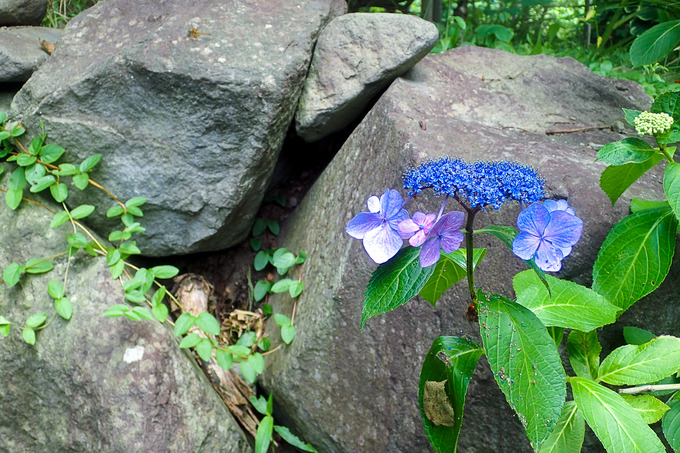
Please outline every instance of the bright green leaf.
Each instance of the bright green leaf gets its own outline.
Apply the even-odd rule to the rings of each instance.
[[[233,356],[229,352],[219,349],[216,352],[216,359],[217,363],[223,370],[227,371],[231,368],[233,361]]]
[[[23,329],[22,330],[22,337],[26,343],[31,344],[29,345],[34,345],[36,340],[35,332],[33,329],[29,328],[25,328]]]
[[[30,189],[29,189],[31,193],[37,193],[42,191],[46,189],[57,182],[53,175],[48,175],[43,177],[42,177],[35,182],[35,184],[31,185]]]
[[[121,244],[120,244],[119,248],[121,252],[128,255],[132,255],[141,254],[141,250],[137,247],[136,242],[137,241],[128,241]]]
[[[72,316],[72,304],[68,298],[63,297],[55,300],[54,303],[56,312],[65,320],[70,320]]]
[[[69,217],[67,212],[65,211],[58,211],[54,216],[50,224],[50,228],[55,228],[63,224],[68,221],[69,221]]]
[[[110,266],[110,271],[112,278],[117,279],[121,276],[125,267],[125,263],[123,260],[119,260],[117,263],[112,266]]]
[[[668,163],[665,169],[663,183],[665,193],[669,203],[677,219],[680,219],[680,163]]]
[[[79,219],[84,218],[88,216],[94,212],[95,207],[91,205],[80,205],[71,211],[71,215],[73,219]]]
[[[567,401],[563,407],[560,417],[551,433],[540,448],[539,453],[580,453],[584,439],[585,431],[585,422],[583,416],[574,401]]]
[[[635,198],[631,198],[631,213],[635,213],[641,211],[661,207],[668,207],[669,205],[667,201],[659,201],[643,200]]]
[[[179,269],[173,266],[169,265],[163,265],[159,266],[156,266],[150,269],[150,271],[156,278],[163,279],[169,279],[174,277],[179,274]]]
[[[134,197],[125,202],[125,206],[129,208],[130,207],[136,207],[144,205],[147,201],[148,200],[144,197],[138,196],[139,197]]]
[[[154,318],[152,314],[147,308],[143,307],[134,307],[132,310],[133,313],[137,314],[140,318],[148,320],[153,320]]]
[[[163,322],[167,319],[168,315],[168,309],[166,305],[162,303],[158,303],[158,304],[152,306],[151,312],[156,320],[162,323]]]
[[[15,210],[20,204],[22,200],[23,196],[23,189],[8,189],[5,193],[5,200],[7,205],[10,209]]]
[[[243,377],[246,381],[250,383],[254,383],[257,377],[257,375],[251,365],[247,361],[243,361],[239,363],[239,369]]]
[[[198,345],[201,341],[201,337],[196,333],[191,333],[182,339],[180,343],[179,347],[183,349],[192,348]]]
[[[667,402],[667,404],[670,408],[664,415],[662,421],[662,427],[665,438],[675,453],[680,453],[680,392],[676,392]]]
[[[207,312],[201,312],[198,316],[194,324],[200,329],[207,334],[216,336],[220,334],[220,325],[216,318],[211,314]]]
[[[272,287],[271,288],[271,292],[274,293],[281,293],[289,291],[290,286],[294,283],[297,283],[291,279],[285,278],[274,283]]]
[[[284,342],[284,343],[289,344],[292,342],[295,336],[295,326],[291,325],[286,325],[288,326],[282,326],[281,329],[281,337]]]
[[[196,351],[200,358],[204,361],[208,362],[211,360],[213,347],[210,341],[204,338],[200,342],[196,347]]]
[[[617,348],[605,358],[599,368],[598,379],[612,385],[639,385],[660,380],[680,370],[680,338],[669,336],[659,336],[647,343],[640,345],[627,345]]]
[[[261,374],[264,370],[264,361],[263,356],[259,353],[256,352],[248,357],[247,361],[251,365],[253,369],[257,374]]]
[[[174,331],[174,335],[179,336],[184,335],[189,329],[189,328],[193,326],[196,320],[195,317],[188,313],[182,313],[175,322]]]
[[[25,265],[25,272],[31,274],[39,274],[46,273],[52,270],[54,266],[51,261],[45,260],[41,258],[35,258],[28,261]]]
[[[647,142],[637,137],[629,137],[620,141],[609,143],[602,147],[597,153],[596,158],[601,161],[614,166],[619,166],[630,163],[643,163],[655,156],[656,150],[650,146]]]
[[[576,283],[549,276],[545,277],[551,289],[550,295],[536,274],[531,270],[526,270],[516,275],[513,280],[513,284],[517,298],[517,302],[529,309],[547,326],[557,326],[586,332],[599,327],[615,322],[619,309],[611,304],[603,297],[590,289]]]
[[[289,287],[289,293],[292,298],[296,298],[297,297],[302,293],[304,286],[304,282],[299,281],[301,282],[293,282]]]
[[[668,273],[674,252],[678,222],[669,208],[655,208],[632,214],[616,224],[607,236],[600,250],[594,266],[592,288],[614,305],[625,310],[638,300],[656,289],[663,281]]]
[[[631,61],[634,67],[650,64],[659,61],[673,50],[680,42],[680,20],[662,22],[648,29],[634,40],[629,51]]]
[[[108,218],[115,217],[122,215],[125,211],[123,207],[118,204],[115,204],[108,209],[106,214]]]
[[[291,319],[287,316],[280,313],[278,313],[274,315],[274,319],[276,324],[281,327],[290,325],[291,323]]]
[[[42,146],[39,152],[40,160],[45,163],[52,163],[58,160],[62,156],[65,151],[61,146],[54,144],[49,144]]]
[[[419,293],[420,296],[434,306],[443,293],[459,281],[466,277],[467,273],[466,268],[466,249],[459,249],[451,253],[442,253],[440,258],[436,265],[433,273]],[[473,265],[474,269],[486,254],[486,249],[474,249]]]
[[[96,154],[87,158],[80,164],[79,168],[80,172],[87,172],[91,170],[99,162],[101,158],[101,154]]]
[[[566,375],[562,367],[561,360],[554,342],[539,319],[529,310],[515,302],[498,295],[487,295],[480,292],[479,321],[483,343],[491,369],[500,388],[509,403],[517,413],[533,446],[536,450],[551,432],[561,413],[566,394]]]
[[[439,337],[433,343],[424,360],[419,379],[419,392],[418,396],[421,418],[427,435],[431,443],[437,452],[455,452],[458,438],[462,424],[465,401],[468,385],[478,361],[483,353],[481,346],[466,338],[452,337]]]
[[[637,345],[641,345],[647,343],[658,336],[646,330],[635,327],[629,326],[623,327],[623,332],[624,338],[628,344]]]
[[[89,183],[89,177],[88,173],[77,173],[73,175],[73,182],[74,186],[80,190],[84,190],[88,187]]]
[[[50,191],[55,201],[59,203],[63,202],[68,196],[68,190],[66,185],[62,183],[58,183],[50,186]]]
[[[408,247],[402,249],[389,261],[379,266],[373,273],[364,293],[364,303],[362,312],[361,329],[367,319],[393,310],[407,302],[420,292],[434,271],[435,265],[424,268],[420,267],[419,256],[420,248]]]
[[[310,443],[306,443],[301,440],[291,432],[288,428],[284,426],[274,425],[273,429],[277,433],[289,444],[298,449],[307,452],[316,453],[317,451]]]
[[[642,163],[631,163],[619,166],[608,166],[602,173],[600,179],[600,186],[610,199],[613,205],[624,192],[631,185],[645,173],[663,159],[663,155],[657,154],[650,159]]]
[[[29,166],[33,164],[37,161],[37,157],[33,155],[22,153],[23,154],[19,154],[16,161],[19,166],[25,167]]]
[[[650,109],[650,112],[655,113],[666,113],[675,119],[675,127],[680,121],[680,91],[668,91],[656,97]]]
[[[109,317],[119,317],[129,311],[129,307],[127,305],[123,304],[115,304],[115,305],[108,307],[105,313],[104,312],[104,316]]]
[[[609,452],[644,453],[664,453],[665,449],[660,441],[638,413],[626,403],[624,399],[614,391],[600,385],[591,380],[578,377],[570,378],[574,398],[579,409],[590,426],[605,447]]]
[[[5,269],[3,273],[3,279],[6,284],[10,287],[16,285],[19,281],[21,276],[25,271],[25,267],[20,265],[16,263],[10,263]]]
[[[655,423],[662,419],[664,413],[670,409],[669,407],[657,398],[651,395],[638,395],[620,394],[626,402],[633,407],[646,423],[649,424]]]
[[[267,265],[269,262],[269,255],[264,251],[260,250],[256,255],[254,261],[254,266],[255,270],[260,271],[264,269]]]
[[[54,299],[58,299],[64,297],[64,289],[62,285],[59,281],[55,280],[51,280],[50,282],[49,280],[47,287],[49,295]]]
[[[253,291],[253,296],[255,301],[258,302],[262,300],[266,295],[269,291],[271,287],[271,282],[263,280],[259,280],[256,284]]]
[[[569,352],[569,358],[571,366],[577,376],[589,379],[596,380],[600,364],[600,355],[602,348],[599,342],[596,329],[589,332],[583,332],[574,330],[569,335],[567,339],[567,349]]]
[[[271,415],[267,415],[261,420],[256,433],[255,440],[255,446],[254,453],[267,453],[270,445],[272,436],[274,419]]]
[[[36,313],[28,318],[26,321],[26,325],[29,327],[34,328],[41,326],[47,319],[47,314],[43,313]]]
[[[626,122],[630,125],[634,127],[635,125],[634,121],[642,112],[642,111],[630,109],[623,108],[622,110],[623,110]]]

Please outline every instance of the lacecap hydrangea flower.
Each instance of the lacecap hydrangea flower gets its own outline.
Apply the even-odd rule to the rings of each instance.
[[[461,160],[445,157],[437,160],[432,160],[422,163],[419,167],[409,170],[404,176],[404,188],[409,190],[409,196],[417,195],[427,188],[432,189],[436,195],[447,195],[456,199],[472,208],[480,207],[484,209],[490,206],[497,210],[506,200],[515,200],[528,204],[541,200],[544,196],[544,181],[533,168],[514,162],[501,161],[497,162],[477,162],[469,164]]]
[[[661,135],[668,131],[674,123],[674,119],[666,113],[653,113],[645,111],[634,119],[635,128],[639,135]]]
[[[566,200],[546,200],[543,204],[533,203],[520,213],[517,220],[517,225],[520,231],[513,243],[513,253],[525,261],[534,258],[537,266],[545,272],[558,272],[561,268],[561,261],[572,252],[572,248],[579,240],[582,232],[583,222],[575,214],[574,210],[569,207]]]
[[[398,252],[403,244],[403,238],[398,228],[399,224],[409,218],[408,212],[403,208],[404,201],[398,191],[388,189],[381,197],[371,196],[367,201],[369,212],[360,212],[347,224],[346,231],[352,237],[363,241],[363,245],[370,258],[378,264],[386,262]]]

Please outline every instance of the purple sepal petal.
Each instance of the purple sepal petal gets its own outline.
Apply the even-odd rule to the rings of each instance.
[[[406,217],[408,217],[408,213],[404,210],[402,210],[403,200],[399,192],[393,189],[388,189],[380,198],[380,211],[384,218],[388,219],[393,218],[398,214],[403,214],[399,211],[406,213]]]
[[[382,223],[382,219],[379,213],[374,213],[362,212],[358,214],[350,221],[346,227],[346,233],[352,237],[358,239],[363,239],[368,232],[374,229],[381,227]]]
[[[376,228],[366,233],[363,239],[363,245],[370,258],[378,264],[384,263],[397,254],[403,244],[403,241],[398,232],[390,227],[389,224],[383,224],[380,228]]]
[[[463,233],[459,230],[448,230],[442,234],[442,238],[440,241],[441,249],[446,253],[450,253],[458,249],[464,238]]]
[[[414,247],[418,247],[422,245],[427,239],[427,232],[424,230],[420,230],[419,232],[412,236],[409,240],[409,244]]]
[[[462,227],[465,217],[464,213],[457,211],[453,211],[441,217],[437,224],[433,228],[431,233],[435,235],[435,230],[437,233],[441,233],[447,230],[458,230]]]
[[[440,253],[439,242],[436,238],[432,238],[426,242],[421,249],[419,257],[420,265],[422,268],[428,267],[434,264],[438,261],[440,257]]]
[[[538,267],[545,272],[558,272],[561,268],[561,261],[564,257],[559,249],[553,246],[550,242],[543,240],[540,244],[536,253],[535,262]]]
[[[545,229],[550,221],[550,214],[547,209],[540,204],[534,203],[519,213],[517,220],[517,225],[520,231],[525,231],[539,237],[543,236]]]
[[[541,241],[539,237],[524,231],[522,231],[514,238],[512,250],[515,255],[524,260],[529,260],[533,257],[537,250]]]
[[[551,220],[544,233],[544,237],[557,247],[560,248],[569,249],[579,241],[582,232],[583,222],[579,218],[564,211],[555,211],[551,213]]]
[[[421,230],[418,224],[411,219],[407,219],[401,222],[400,222],[398,226],[398,230],[402,233],[402,236],[406,234],[413,235]],[[414,217],[415,219],[415,214]]]

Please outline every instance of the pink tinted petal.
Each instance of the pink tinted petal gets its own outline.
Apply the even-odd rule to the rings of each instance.
[[[365,249],[372,260],[379,264],[386,262],[396,254],[404,243],[398,232],[390,228],[388,224],[384,224],[381,227],[370,231],[364,235],[363,244]]]
[[[426,241],[427,237],[427,232],[424,230],[420,230],[419,232],[412,236],[409,240],[409,244],[414,247],[418,247],[421,245]]]
[[[562,252],[547,241],[541,241],[536,254],[535,262],[538,267],[545,272],[558,272],[561,268],[561,261],[563,258]]]
[[[380,210],[384,218],[390,218],[394,216],[402,210],[403,200],[401,196],[398,191],[392,189],[388,189],[380,198]],[[408,216],[407,212],[406,214],[407,218]],[[406,212],[405,210],[402,211]]]
[[[446,253],[450,253],[458,249],[460,245],[464,238],[463,233],[459,230],[447,230],[442,236],[441,242],[441,246],[442,250]]]
[[[406,219],[398,224],[398,229],[401,233],[410,234],[412,235],[421,230],[418,224],[411,219]]]
[[[577,243],[581,235],[583,227],[583,222],[579,218],[564,211],[556,211],[551,214],[551,219],[545,230],[544,238],[559,248],[570,248]]]
[[[533,257],[537,250],[539,246],[540,240],[538,237],[531,234],[523,231],[516,236],[514,240],[512,249],[514,254],[524,260],[529,260]]]
[[[380,211],[380,201],[378,197],[376,196],[371,196],[367,201],[367,206],[370,212],[375,213],[381,212]]]
[[[346,233],[352,237],[358,239],[363,239],[366,234],[367,233],[372,230],[378,228],[382,225],[382,220],[379,214],[373,213],[361,212],[354,217],[348,224],[346,228]]]
[[[422,248],[419,256],[420,264],[422,268],[428,267],[434,264],[439,260],[440,256],[439,239],[434,238],[425,242]]]
[[[412,218],[415,224],[420,225],[424,225],[426,220],[427,216],[425,213],[417,211],[418,212],[415,212]]]
[[[546,208],[537,203],[534,203],[519,213],[517,220],[517,225],[520,231],[525,231],[539,237],[543,236],[544,231],[550,220],[550,214]]]

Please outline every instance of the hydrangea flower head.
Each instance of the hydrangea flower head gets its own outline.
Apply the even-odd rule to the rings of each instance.
[[[533,168],[514,162],[503,161],[497,162],[477,162],[469,164],[459,159],[445,158],[423,162],[419,167],[409,170],[404,176],[404,189],[410,189],[409,196],[421,193],[425,189],[430,188],[438,195],[447,195],[469,204],[470,208],[480,207],[484,209],[489,206],[498,209],[502,203],[510,199],[519,201],[527,204],[535,202],[544,197],[544,181]]]
[[[414,247],[418,247],[424,243],[428,234],[435,225],[436,218],[436,214],[434,213],[425,214],[421,212],[416,212],[411,219],[407,219],[401,222],[398,226],[403,238],[409,238],[409,244]]]
[[[360,212],[347,224],[346,231],[352,237],[363,241],[363,245],[370,258],[378,264],[386,262],[396,254],[404,243],[402,237],[397,226],[409,217],[408,212],[402,208],[403,200],[398,191],[388,189],[381,197],[371,196],[367,201],[369,212]]]
[[[445,253],[450,253],[458,249],[464,237],[460,230],[465,219],[465,215],[461,212],[455,211],[447,214],[443,215],[430,231],[424,243],[420,252],[419,259],[421,267],[428,267],[436,263],[439,260],[442,249]]]
[[[565,200],[552,201],[547,199],[544,204],[534,203],[522,211],[518,216],[517,223],[520,232],[516,237],[513,243],[513,253],[525,261],[534,258],[536,265],[545,272],[558,272],[561,268],[561,261],[572,252],[572,248],[579,240],[582,232],[583,222],[574,213]]]
[[[661,135],[668,131],[674,123],[674,119],[666,113],[653,113],[645,111],[634,119],[635,128],[639,135]]]

